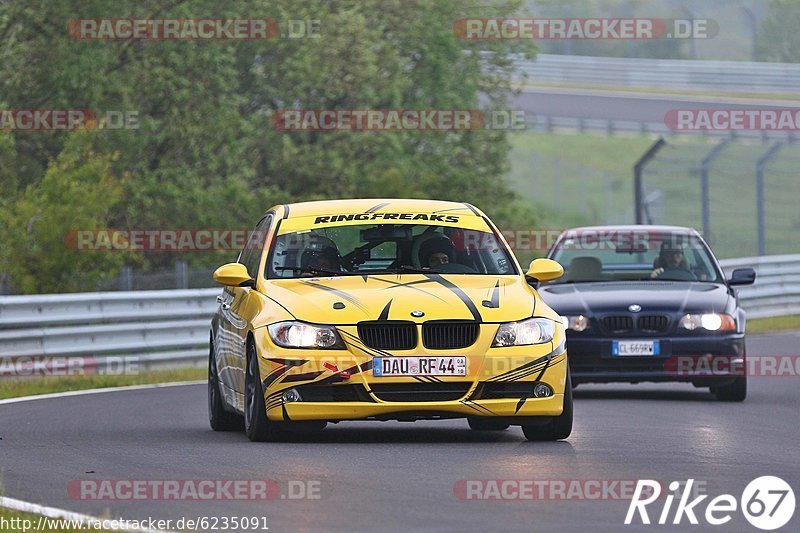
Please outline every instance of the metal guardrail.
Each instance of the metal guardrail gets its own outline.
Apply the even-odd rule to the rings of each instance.
[[[800,255],[777,255],[759,257],[730,259],[719,261],[727,276],[736,268],[753,267],[757,273],[755,284],[737,289],[748,318],[760,318],[773,317],[794,314],[800,314]]]
[[[204,365],[207,356],[210,319],[217,306],[215,296],[221,293],[219,288],[210,289],[20,296],[0,296],[0,358],[29,360],[33,358],[76,356],[87,358],[87,366],[102,367],[104,359],[118,365],[122,360],[133,359],[141,370],[169,366]],[[749,318],[757,318],[800,313],[800,254],[722,260],[721,265],[728,276],[734,268],[753,267],[757,272],[756,284],[738,289]]]
[[[603,132],[609,135],[618,134],[632,134],[668,136],[679,135],[688,135],[718,137],[726,137],[733,140],[738,138],[756,140],[764,142],[779,140],[791,144],[800,142],[800,137],[794,131],[772,130],[728,130],[712,130],[692,132],[671,130],[664,122],[642,121],[552,116],[539,114],[534,116],[526,116],[526,128],[534,130],[552,132],[578,132],[582,133],[588,131]]]
[[[529,60],[520,55],[516,57],[515,63],[519,71],[527,74],[529,81],[540,82],[579,84],[597,86],[647,87],[659,88],[704,90],[763,94],[796,93],[800,84],[800,64],[732,61],[651,59],[539,54],[535,60]]]
[[[12,360],[16,364],[31,366],[31,359],[82,357],[81,366],[85,371],[95,367],[101,368],[105,359],[117,365],[133,362],[138,370],[204,364],[208,353],[208,335],[211,317],[217,306],[215,296],[221,293],[219,288],[207,289],[92,293],[0,297],[0,357]]]

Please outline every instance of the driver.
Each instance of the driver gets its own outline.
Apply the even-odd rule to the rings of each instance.
[[[451,263],[455,260],[455,247],[451,240],[445,236],[438,236],[425,241],[420,245],[419,258],[421,267],[434,268]]]
[[[654,279],[659,277],[666,271],[684,271],[689,272],[688,263],[685,258],[683,248],[677,244],[664,241],[662,244],[659,255],[654,262],[654,269],[649,277]]]
[[[311,240],[302,252],[300,261],[301,277],[314,277],[315,271],[340,272],[342,264],[340,253],[335,243],[329,238],[318,235],[311,235]]]

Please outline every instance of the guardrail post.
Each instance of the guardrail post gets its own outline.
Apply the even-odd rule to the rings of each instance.
[[[642,156],[637,162],[634,167],[634,200],[635,224],[644,224],[644,201],[642,178],[642,174],[645,166],[667,142],[661,136]],[[648,220],[648,223],[652,223],[652,220]]]
[[[702,161],[700,169],[701,179],[701,201],[702,223],[702,229],[704,238],[710,245],[712,240],[711,232],[710,217],[709,177],[710,167],[711,163],[720,155],[730,142],[730,139],[723,139],[717,146],[712,149]]]
[[[120,270],[119,277],[119,291],[129,291],[133,290],[132,275],[132,267],[125,266]]]
[[[783,146],[783,142],[777,142],[757,161],[756,174],[757,234],[758,256],[766,255],[765,228],[764,184],[764,175],[766,167],[769,162]]]
[[[176,289],[188,289],[188,274],[187,263],[184,261],[178,261],[175,265],[175,269]]]

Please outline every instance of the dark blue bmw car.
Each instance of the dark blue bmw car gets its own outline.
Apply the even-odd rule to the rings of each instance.
[[[567,328],[567,342],[572,380],[575,385],[587,382],[654,382],[677,381],[690,382],[699,387],[709,387],[719,400],[744,401],[747,393],[746,375],[743,371],[745,354],[745,312],[740,306],[734,286],[754,283],[755,271],[750,268],[737,269],[728,280],[709,247],[695,230],[679,226],[632,226],[606,226],[575,228],[564,231],[549,250],[548,257],[564,266],[565,275],[557,281],[540,284],[538,290],[542,298],[563,317]]]

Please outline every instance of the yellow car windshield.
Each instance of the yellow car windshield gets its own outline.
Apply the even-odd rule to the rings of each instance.
[[[481,217],[459,217],[442,215],[435,225],[423,220],[404,219],[367,223],[354,219],[324,219],[313,229],[303,228],[311,217],[304,217],[303,224],[299,224],[293,219],[283,220],[268,260],[267,278],[293,278],[338,275],[364,275],[394,273],[511,275],[518,273],[507,249]],[[470,219],[466,225],[459,218]],[[291,231],[299,225],[302,229]]]

